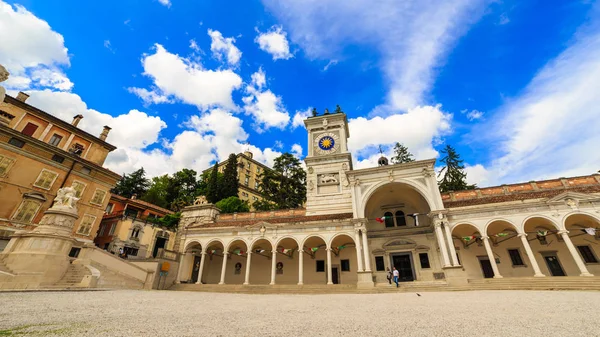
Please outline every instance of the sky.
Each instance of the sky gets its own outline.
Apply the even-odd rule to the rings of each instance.
[[[348,116],[354,169],[376,166],[380,145],[389,157],[396,142],[404,143],[417,159],[439,158],[446,143],[454,146],[465,162],[468,182],[484,186],[592,174],[600,170],[600,5],[597,1],[373,0],[248,0],[218,1],[164,0],[94,1],[0,0],[0,62],[12,75],[3,85],[12,96],[21,91],[31,94],[27,102],[69,122],[78,113],[85,117],[78,126],[98,136],[105,124],[113,128],[106,140],[119,148],[108,156],[105,166],[123,175],[143,167],[151,177],[188,168],[201,171],[231,154],[250,149],[256,159],[269,165],[284,151],[303,159],[307,152],[307,134],[303,122],[313,108],[333,111],[338,104]]]

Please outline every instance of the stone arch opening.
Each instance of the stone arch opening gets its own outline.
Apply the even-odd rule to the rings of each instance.
[[[240,239],[236,239],[229,243],[227,248],[228,258],[226,265],[224,282],[227,284],[243,284],[245,279],[245,271],[247,267],[248,246],[244,240]]]
[[[318,236],[310,236],[304,240],[302,249],[304,253],[303,262],[303,284],[327,284],[327,249],[328,247],[326,241],[322,238]]]
[[[462,265],[467,273],[467,278],[477,279],[494,277],[494,273],[492,264],[496,259],[491,259],[485,247],[482,232],[475,225],[468,223],[459,223],[452,228],[451,232],[453,244],[455,244],[458,262]]]
[[[300,248],[297,240],[291,237],[286,237],[279,240],[276,245],[276,259],[275,264],[276,268],[275,273],[275,284],[298,284],[299,268],[299,248]]]
[[[196,283],[199,277],[199,273],[202,256],[202,251],[203,247],[199,242],[195,241],[190,242],[185,246],[183,258],[179,267],[181,271],[179,279],[181,283]]]
[[[597,218],[588,214],[582,213],[574,213],[566,217],[564,221],[564,225],[572,242],[583,261],[593,274],[600,273],[600,267],[595,266],[600,260],[600,249],[597,244],[600,239],[600,220]]]
[[[225,248],[224,244],[219,240],[211,240],[206,246],[206,253],[205,258],[206,258],[201,277],[202,279],[202,283],[209,284],[216,284],[220,283],[222,267],[224,258]]]
[[[269,284],[271,280],[272,254],[274,249],[272,243],[266,239],[259,239],[252,243],[250,250],[252,254],[250,265],[249,284]]]
[[[358,281],[358,277],[357,273],[358,269],[358,265],[356,248],[356,244],[353,237],[348,234],[343,233],[335,236],[330,243],[331,254],[332,282],[334,284],[356,284]]]

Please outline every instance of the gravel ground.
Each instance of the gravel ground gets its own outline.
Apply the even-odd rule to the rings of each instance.
[[[161,291],[102,291],[98,292],[68,292],[0,293],[0,335],[77,336],[324,336],[581,336],[599,336],[598,319],[600,312],[600,292],[490,291],[450,292],[426,292],[418,296],[414,293],[383,294],[287,295],[259,295]]]

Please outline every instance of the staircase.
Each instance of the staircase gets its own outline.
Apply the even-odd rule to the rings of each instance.
[[[144,283],[137,279],[107,268],[103,265],[92,262],[92,266],[97,269],[98,269],[101,275],[99,279],[97,284],[97,288],[129,289],[144,289]]]
[[[169,290],[184,291],[214,292],[231,293],[258,294],[309,294],[356,293],[360,293],[362,289],[357,289],[356,285],[327,285],[323,284],[317,285],[238,285],[225,284],[223,285],[213,284],[175,284],[169,288]]]
[[[7,267],[3,262],[3,260],[4,259],[0,258],[0,275],[11,276],[15,275],[14,274],[14,272]]]
[[[42,284],[41,286],[45,289],[64,289],[81,288],[80,284],[84,277],[92,273],[84,265],[78,264],[71,264],[61,279],[57,283],[51,284]]]
[[[600,277],[582,277],[576,276],[554,277],[545,276],[547,277],[532,277],[491,279],[477,279],[469,280],[468,286],[469,290],[600,290]]]

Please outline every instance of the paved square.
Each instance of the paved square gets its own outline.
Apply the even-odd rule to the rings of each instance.
[[[290,295],[256,295],[161,291],[96,291],[80,292],[0,293],[0,335],[89,336],[373,336],[599,336],[598,319],[600,312],[600,292],[488,291],[456,292],[425,292],[420,297],[413,293],[383,294]]]

